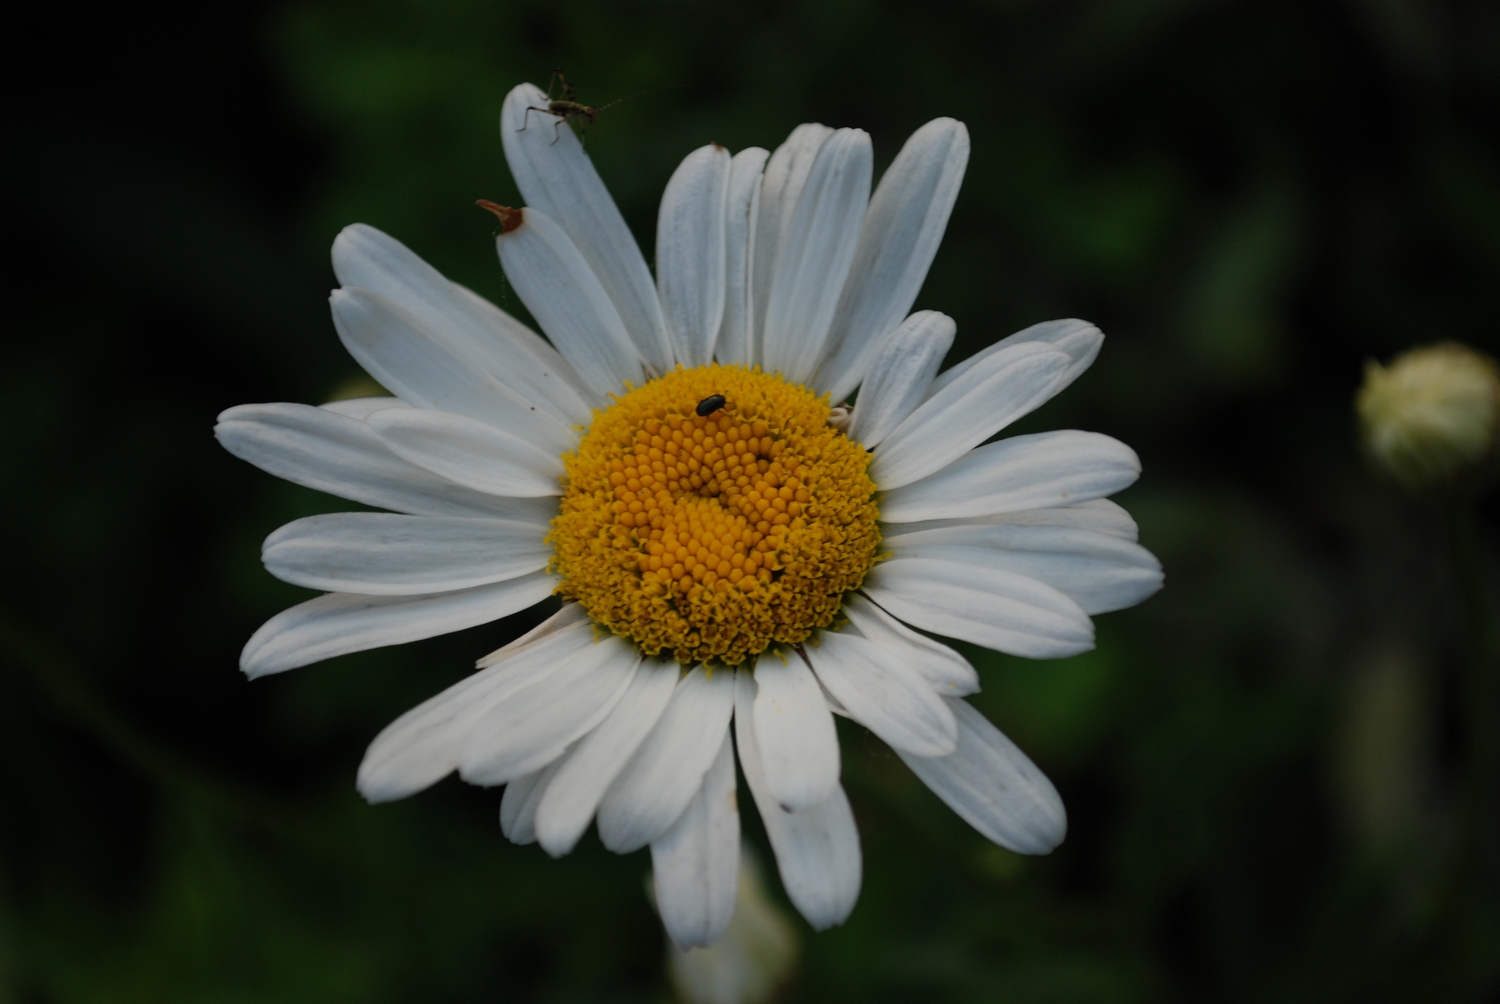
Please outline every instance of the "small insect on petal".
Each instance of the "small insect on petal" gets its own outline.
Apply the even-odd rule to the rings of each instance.
[[[726,400],[725,396],[720,394],[716,394],[705,398],[699,402],[696,408],[696,414],[701,417],[705,417],[724,407]]]
[[[519,227],[523,221],[523,210],[504,206],[485,199],[476,200],[476,205],[494,214],[500,221],[502,234],[509,233]]]

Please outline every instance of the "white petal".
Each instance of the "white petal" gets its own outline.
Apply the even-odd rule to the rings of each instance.
[[[856,721],[865,726],[893,748],[928,756],[940,756],[953,751],[957,730],[951,713],[927,680],[895,652],[867,638],[827,631],[820,634],[819,644],[806,650],[820,681]]]
[[[282,580],[315,589],[373,595],[409,595],[454,591],[513,578],[545,568],[551,556],[544,525],[519,521],[397,515],[384,513],[337,513],[307,517],[285,525],[266,538],[261,557],[268,570]]]
[[[535,841],[534,822],[535,800],[527,819],[522,819],[523,813],[527,813],[527,803],[538,791],[544,774],[548,768],[544,768],[531,774],[515,779],[504,787],[499,816],[502,833],[514,843],[524,845]]]
[[[554,778],[569,759],[569,753],[565,752],[541,769],[514,780],[505,786],[500,808],[500,823],[503,834],[515,844],[524,845],[537,841],[535,823],[539,805]]]
[[[952,385],[942,396],[929,398],[887,436],[876,450],[869,470],[877,485],[887,491],[920,480],[952,462],[1052,397],[1070,361],[1065,353],[1040,343],[1017,345],[1008,352],[991,356]]]
[[[643,382],[644,362],[617,309],[582,255],[561,227],[537,209],[522,209],[522,223],[496,237],[496,245],[505,274],[523,303],[584,382],[599,395],[620,394],[627,381],[637,385]]]
[[[1133,450],[1113,438],[1095,433],[1066,430],[1012,437],[980,447],[926,478],[885,492],[879,501],[882,522],[898,523],[945,518],[966,518],[1007,512],[1074,505],[1120,491],[1138,479],[1142,465]]]
[[[860,395],[852,416],[848,437],[869,449],[879,445],[921,402],[955,336],[956,326],[950,317],[934,311],[922,311],[911,315],[878,345],[878,350],[860,387]]]
[[[822,688],[824,699],[831,712],[835,715],[851,719],[853,718],[843,706],[826,688]]]
[[[783,220],[762,331],[763,365],[768,372],[779,372],[790,382],[801,384],[811,379],[821,361],[834,312],[858,242],[860,225],[868,202],[874,158],[868,134],[858,129],[839,129],[826,139],[814,160],[792,214]]]
[[[482,669],[488,668],[513,659],[524,649],[528,649],[537,642],[550,635],[566,629],[578,630],[580,625],[592,623],[585,609],[578,603],[569,601],[562,604],[561,608],[536,628],[522,636],[507,643],[498,649],[476,660],[476,667]]]
[[[1007,337],[942,373],[929,388],[928,397],[935,397],[942,393],[955,381],[994,354],[1006,351],[1017,345],[1030,342],[1050,345],[1068,354],[1071,362],[1054,394],[1062,391],[1090,366],[1099,353],[1104,337],[1097,327],[1088,322],[1076,319],[1064,319],[1039,323]]]
[[[820,804],[792,814],[782,809],[768,791],[754,723],[755,683],[751,671],[742,668],[736,672],[735,712],[735,739],[740,763],[773,849],[787,896],[814,928],[822,931],[845,921],[858,899],[862,872],[861,850],[852,811],[841,786]]]
[[[730,159],[728,151],[714,143],[688,154],[671,177],[660,202],[656,254],[658,292],[663,316],[676,361],[688,367],[704,366],[712,360],[715,341],[723,315],[726,285],[726,220]]]
[[[371,291],[350,287],[333,291],[330,300],[335,327],[346,349],[369,374],[409,404],[460,414],[511,432],[551,452],[562,453],[577,444],[577,434],[561,421],[489,377],[470,359],[456,355],[424,333],[414,318],[402,308]]]
[[[1131,542],[1138,541],[1139,533],[1136,523],[1122,507],[1107,499],[1096,499],[1074,505],[1010,511],[985,516],[892,523],[881,528],[885,537],[927,530],[959,526],[1017,525],[1022,526],[1062,526],[1102,533]]]
[[[1132,607],[1160,589],[1164,578],[1157,558],[1138,544],[1087,530],[1053,526],[1025,526],[996,524],[984,526],[964,525],[901,534],[884,540],[897,558],[928,558],[974,564],[1011,571],[1051,585],[1077,602],[1087,614],[1095,614]]]
[[[567,747],[599,724],[624,694],[639,665],[640,655],[633,645],[612,634],[573,655],[523,689],[493,704],[470,732],[460,754],[459,775],[469,783],[494,786],[536,770],[560,756]]]
[[[977,673],[971,664],[956,651],[907,627],[863,595],[856,593],[846,597],[842,609],[860,634],[886,649],[892,658],[908,665],[924,678],[941,696],[961,696],[979,692],[980,685]]]
[[[1093,648],[1093,625],[1077,603],[1051,586],[1013,572],[946,561],[897,558],[877,565],[864,582],[863,592],[893,615],[919,628],[1012,654],[1035,658],[1062,658]]]
[[[364,422],[326,409],[301,404],[279,403],[237,406],[221,413],[214,434],[229,452],[274,475],[307,487],[376,507],[429,516],[500,516],[549,520],[557,513],[555,499],[504,499],[458,485],[398,458]]]
[[[1019,854],[1045,854],[1062,843],[1067,826],[1064,805],[1052,783],[1012,742],[966,702],[950,698],[948,702],[959,724],[958,746],[954,754],[939,758],[924,758],[897,752],[916,775],[939,797],[986,838]]]
[[[769,153],[762,148],[747,148],[732,157],[728,188],[726,222],[726,272],[724,313],[715,347],[716,358],[723,364],[753,365],[757,357],[752,344],[754,309],[752,274],[762,173]]]
[[[506,333],[500,359],[495,362],[501,366],[512,360],[517,351],[513,344],[521,340],[520,352],[537,356],[535,365],[520,364],[510,369],[504,378],[496,376],[500,381],[519,390],[518,381],[524,380],[533,393],[525,395],[534,400],[546,398],[557,403],[559,410],[565,411],[575,425],[587,425],[592,417],[592,408],[605,404],[606,400],[591,390],[572,366],[552,344],[482,296],[457,283],[453,283],[454,288],[494,327]]]
[[[598,830],[605,847],[618,853],[629,853],[657,839],[675,822],[698,789],[721,744],[733,706],[734,674],[722,668],[711,675],[701,665],[681,679],[665,712],[601,801],[598,811]]]
[[[473,360],[483,371],[533,404],[546,408],[565,425],[586,424],[591,414],[587,403],[570,381],[576,379],[556,351],[524,325],[474,293],[450,281],[397,240],[363,223],[346,227],[333,242],[333,266],[341,285],[369,289],[406,310],[428,336],[456,356]]]
[[[660,718],[679,680],[679,665],[674,659],[644,659],[630,686],[608,717],[582,740],[549,787],[537,811],[536,826],[538,841],[548,853],[557,858],[571,851],[593,817],[603,795],[623,767]]]
[[[820,148],[834,130],[821,124],[810,123],[798,126],[769,158],[765,166],[759,191],[751,272],[753,310],[750,343],[753,364],[763,364],[764,321],[779,248],[788,221],[797,204],[813,162]]]
[[[393,396],[360,397],[326,402],[318,406],[321,409],[361,421],[365,421],[370,415],[378,411],[399,409],[408,410],[419,410]]]
[[[543,600],[553,592],[557,579],[543,571],[489,585],[426,596],[379,596],[333,593],[299,604],[274,616],[252,635],[241,654],[240,667],[251,678],[288,670],[345,654],[437,636],[498,620]]]
[[[537,628],[492,655],[492,665],[464,679],[402,715],[378,735],[368,749],[358,771],[357,788],[371,803],[400,799],[428,787],[457,768],[461,749],[475,723],[498,700],[503,700],[555,668],[562,661],[593,644],[593,627],[587,618],[578,617],[579,605],[570,603]]]
[[[883,336],[896,327],[916,299],[943,235],[968,162],[970,145],[966,126],[952,119],[940,118],[928,123],[913,134],[880,180],[866,213],[854,262],[841,296],[828,343],[833,352],[820,368],[816,385],[840,402],[859,385]]]
[[[531,84],[521,84],[508,93],[501,112],[501,132],[506,158],[525,203],[560,224],[608,295],[651,371],[659,375],[671,368],[671,354],[654,285],[647,264],[623,218],[573,131],[557,117],[530,109],[547,107],[544,92]]]
[[[793,813],[825,801],[839,785],[840,753],[834,722],[817,679],[804,660],[793,652],[785,661],[769,653],[758,660],[753,674],[757,691],[754,705],[757,746],[761,751],[768,792],[783,809]]]
[[[372,413],[366,421],[391,450],[407,461],[450,480],[479,491],[506,496],[532,497],[562,494],[559,480],[565,472],[559,455],[548,453],[500,429],[456,414],[415,408],[390,409]]]
[[[673,826],[650,845],[656,905],[668,934],[679,948],[707,947],[718,941],[727,929],[733,914],[739,878],[740,828],[732,743],[726,728],[722,744],[696,795]]]

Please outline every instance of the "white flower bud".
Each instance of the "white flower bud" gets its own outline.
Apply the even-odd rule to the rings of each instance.
[[[1487,357],[1454,342],[1413,349],[1397,357],[1387,368],[1372,360],[1367,363],[1365,380],[1355,400],[1365,444],[1374,461],[1407,487],[1424,488],[1446,481],[1482,460],[1493,446],[1500,421],[1500,371]]]
[[[686,1004],[764,1004],[790,972],[798,954],[797,934],[786,916],[767,895],[748,847],[742,850],[737,900],[728,930],[717,943],[708,948],[680,949],[668,940],[668,972],[679,999]]]

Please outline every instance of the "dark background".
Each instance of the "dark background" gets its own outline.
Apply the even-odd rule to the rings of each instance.
[[[1070,838],[1050,858],[1024,859],[988,845],[929,794],[877,739],[845,732],[845,774],[866,851],[864,895],[845,927],[804,938],[787,1001],[1482,1001],[1500,994],[1495,843],[1472,844],[1465,666],[1474,664],[1475,592],[1460,590],[1445,527],[1464,503],[1409,499],[1365,470],[1350,406],[1364,360],[1448,337],[1500,351],[1500,4],[1411,0],[1128,0],[749,3],[311,2],[182,6],[43,3],[8,19],[4,328],[0,382],[0,1001],[665,1001],[661,931],[642,892],[648,857],[607,855],[592,836],[560,863],[500,837],[496,794],[449,781],[404,803],[368,808],[352,788],[363,746],[395,715],[449,683],[535,616],[246,683],[237,651],[263,619],[306,596],[259,567],[259,540],[288,519],[348,505],[270,478],[216,447],[214,415],[239,402],[326,400],[358,375],[327,320],[328,244],[347,222],[373,223],[514,313],[476,197],[515,201],[495,125],[505,91],[564,66],[589,104],[636,95],[601,115],[587,146],[650,257],[658,195],[678,159],[704,142],[773,147],[802,120],[867,128],[883,168],[913,128],[940,114],[967,122],[974,151],[948,234],[919,302],[958,319],[955,359],[1036,320],[1080,315],[1110,336],[1093,371],[1019,430],[1074,426],[1114,434],[1139,450],[1146,475],[1121,497],[1168,571],[1167,589],[1138,609],[1100,617],[1098,651],[1053,664],[973,652],[986,688],[974,701],[1053,776],[1070,809]],[[1479,552],[1493,583],[1500,515],[1493,491],[1481,501]]]

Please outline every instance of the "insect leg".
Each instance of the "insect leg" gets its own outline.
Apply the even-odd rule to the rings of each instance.
[[[533,110],[544,113],[549,113],[549,109],[540,108],[535,106],[528,106],[523,114],[523,126],[516,130],[517,132],[525,130],[529,124],[529,113]]]

